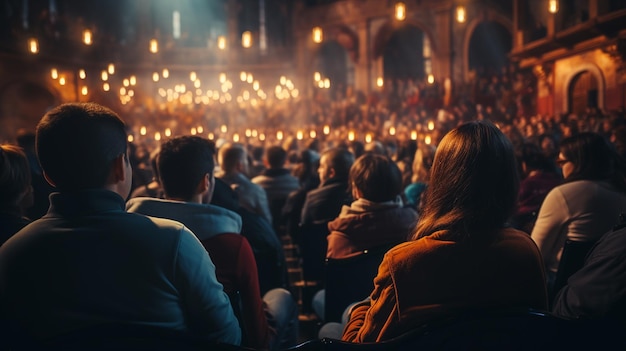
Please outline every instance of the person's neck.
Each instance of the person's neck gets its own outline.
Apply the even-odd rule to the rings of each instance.
[[[177,201],[189,203],[194,203],[199,204],[203,203],[202,200],[202,194],[197,194],[188,199],[186,199],[178,197],[166,197],[167,200]]]

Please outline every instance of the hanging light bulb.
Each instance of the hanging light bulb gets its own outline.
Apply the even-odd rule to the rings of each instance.
[[[323,40],[323,31],[321,27],[317,26],[312,29],[312,37],[314,42],[317,43],[321,43]]]
[[[402,21],[406,19],[406,5],[402,2],[397,2],[395,5],[395,17],[397,20]]]
[[[158,41],[155,39],[151,39],[150,42],[150,52],[154,54],[158,53]]]
[[[464,6],[460,5],[456,7],[456,19],[458,23],[464,23],[466,20],[466,11]]]

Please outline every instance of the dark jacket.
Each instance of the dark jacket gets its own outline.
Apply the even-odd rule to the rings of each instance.
[[[305,203],[302,210],[301,219],[301,226],[314,224],[327,223],[337,217],[341,210],[342,206],[349,205],[352,201],[352,197],[348,189],[348,183],[347,179],[330,179],[319,187],[307,193]]]

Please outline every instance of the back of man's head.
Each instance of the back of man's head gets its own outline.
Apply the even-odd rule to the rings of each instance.
[[[189,200],[194,196],[198,187],[200,181],[208,174],[212,176],[214,168],[214,159],[215,149],[214,144],[210,141],[197,136],[183,136],[169,140],[161,146],[161,150],[157,159],[157,167],[160,181],[166,197],[184,200]]]
[[[240,144],[233,144],[229,143],[225,144],[220,148],[218,156],[220,165],[223,171],[227,174],[238,172],[240,163],[244,162],[247,156],[245,148]]]
[[[46,113],[38,124],[36,131],[36,148],[38,158],[43,170],[58,189],[69,191],[99,188],[104,187],[110,174],[114,160],[127,152],[127,137],[124,123],[116,113],[106,107],[93,103],[67,103],[59,106]]]
[[[267,149],[265,153],[265,157],[270,168],[274,169],[278,169],[283,168],[287,158],[287,152],[280,146],[272,146]]]
[[[337,147],[325,151],[322,155],[323,158],[325,156],[329,166],[333,168],[335,172],[335,178],[342,179],[348,179],[350,169],[354,162],[354,156],[348,149],[341,147]]]

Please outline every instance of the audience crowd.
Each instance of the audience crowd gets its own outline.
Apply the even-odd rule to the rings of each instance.
[[[172,105],[162,111],[121,114],[93,103],[63,104],[44,115],[35,133],[23,133],[15,143],[0,145],[0,329],[5,340],[40,342],[51,337],[101,323],[141,324],[192,333],[212,340],[262,349],[288,348],[298,342],[298,313],[314,311],[324,323],[324,258],[347,258],[375,248],[389,248],[367,294],[346,309],[346,318],[327,335],[353,342],[385,341],[425,323],[477,308],[523,307],[547,310],[561,317],[610,320],[626,328],[626,246],[622,214],[626,213],[626,120],[623,111],[601,111],[592,107],[583,115],[542,116],[534,113],[531,75],[507,66],[500,75],[478,76],[452,100],[445,85],[407,81],[390,83],[389,91],[365,96],[349,90],[331,99],[320,91],[310,98],[269,102],[264,105]],[[597,242],[563,289],[554,285],[567,240]],[[294,243],[305,282],[313,282],[313,293],[296,296],[283,246],[284,241]],[[161,139],[137,131],[146,124],[154,131],[171,127],[172,135]]]

